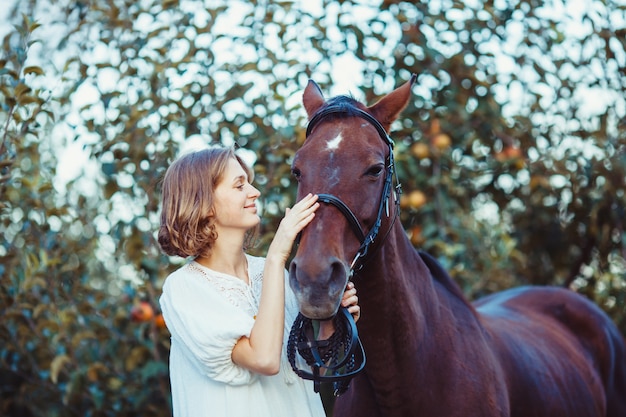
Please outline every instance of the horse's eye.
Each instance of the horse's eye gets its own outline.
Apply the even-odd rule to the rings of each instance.
[[[297,168],[292,168],[291,173],[292,171],[292,174],[297,181],[299,181],[301,177],[301,171]]]
[[[369,168],[366,173],[367,176],[375,177],[379,177],[383,172],[384,167],[382,166],[384,165],[376,165]]]

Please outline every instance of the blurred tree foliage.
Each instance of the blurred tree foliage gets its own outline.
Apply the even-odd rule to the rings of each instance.
[[[304,139],[304,115],[299,98],[309,76],[330,92],[348,56],[361,63],[361,99],[369,105],[414,73],[419,74],[413,101],[393,128],[400,176],[403,184],[402,221],[414,244],[437,255],[471,298],[522,283],[568,285],[597,301],[626,333],[625,242],[624,224],[626,163],[626,5],[616,1],[560,2],[467,0],[361,2],[348,0],[322,2],[318,8],[298,2],[191,0],[20,0],[7,7],[13,28],[3,39],[0,63],[0,301],[0,414],[7,416],[169,416],[169,390],[167,374],[168,333],[158,322],[158,296],[164,277],[181,262],[162,256],[154,239],[158,223],[159,182],[168,164],[190,140],[219,141],[252,150],[265,213],[256,253],[263,254],[285,207],[292,204],[296,187],[289,174],[290,159]],[[66,148],[78,150],[89,162],[59,152]],[[150,307],[144,317],[130,312],[139,306]]]

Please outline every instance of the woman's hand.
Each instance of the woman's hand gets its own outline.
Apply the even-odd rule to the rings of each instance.
[[[342,306],[347,308],[349,312],[350,312],[354,319],[355,323],[359,320],[360,316],[360,307],[358,304],[358,297],[356,294],[356,289],[353,282],[349,281],[344,292],[341,303]]]
[[[285,263],[290,255],[295,239],[300,232],[312,221],[315,215],[315,211],[319,208],[318,197],[317,195],[308,194],[291,208],[287,208],[284,218],[281,221],[277,231],[268,251],[267,258],[276,256]]]

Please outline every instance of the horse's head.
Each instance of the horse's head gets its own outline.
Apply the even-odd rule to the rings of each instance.
[[[392,143],[387,134],[391,125],[408,103],[411,86],[415,79],[414,75],[411,80],[387,95],[369,108],[345,95],[325,100],[317,84],[310,80],[303,95],[303,103],[309,118],[306,141],[296,154],[292,166],[292,172],[298,182],[298,200],[309,193],[319,194],[322,205],[316,213],[316,218],[302,233],[296,255],[290,267],[290,284],[296,295],[303,315],[313,319],[323,319],[336,315],[353,263],[358,263],[367,255],[371,245],[376,246],[391,226],[394,211]]]

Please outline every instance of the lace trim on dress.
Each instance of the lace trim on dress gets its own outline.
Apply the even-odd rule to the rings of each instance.
[[[258,296],[255,294],[260,285],[256,282],[259,278],[250,276],[250,286],[241,280],[232,276],[205,268],[195,262],[187,263],[188,269],[201,275],[215,288],[223,294],[226,300],[236,307],[243,310],[252,317],[256,317],[258,310],[259,303]]]

